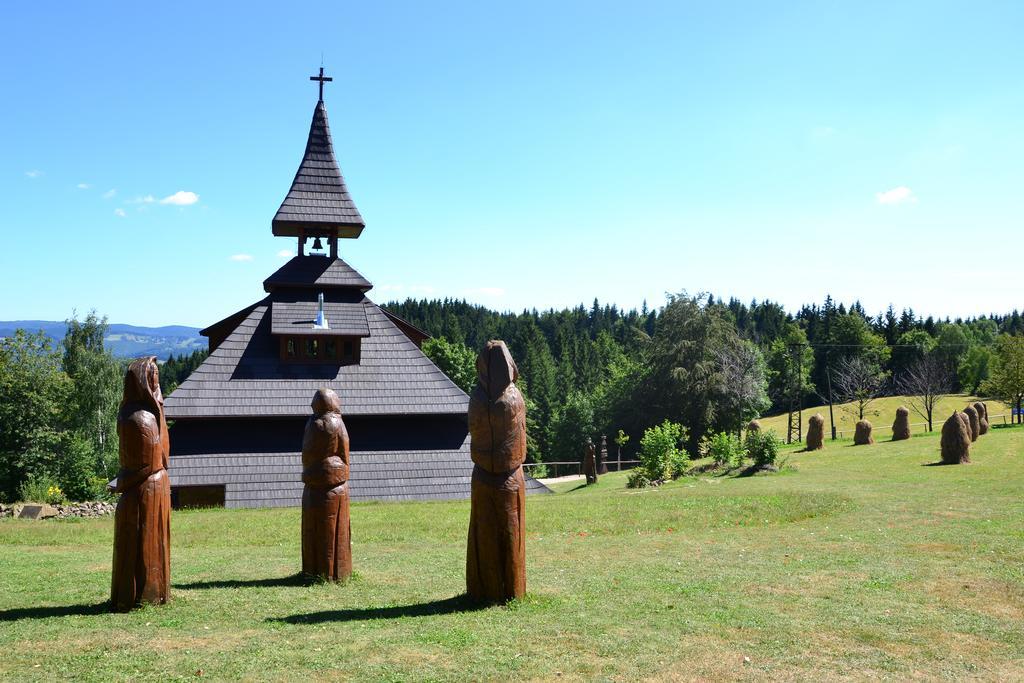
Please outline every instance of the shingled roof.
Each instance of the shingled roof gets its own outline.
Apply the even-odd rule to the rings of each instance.
[[[322,100],[316,103],[305,152],[290,189],[272,221],[272,231],[275,236],[330,235],[352,238],[357,238],[365,226],[364,221],[349,194],[334,152],[325,106]]]
[[[468,407],[468,396],[428,359],[416,345],[375,304],[364,298],[363,303],[370,335],[362,340],[360,363],[351,365],[282,363],[279,358],[279,342],[272,334],[270,300],[261,301],[193,373],[164,401],[167,419],[217,417],[308,417],[310,398],[319,387],[328,386],[338,392],[345,415],[359,416],[465,414]]]
[[[292,258],[264,281],[264,290],[270,292],[277,288],[294,287],[310,288],[321,290],[328,288],[354,288],[364,292],[372,289],[372,284],[342,259],[316,255],[303,255]]]
[[[318,303],[308,301],[292,302],[274,301],[272,305],[272,334],[277,335],[297,334],[319,336],[339,336],[368,337],[370,333],[366,315],[366,305],[362,303],[347,303],[325,302],[324,312],[328,327],[315,329],[314,325],[318,309]]]

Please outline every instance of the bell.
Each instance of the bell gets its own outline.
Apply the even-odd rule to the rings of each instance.
[[[315,250],[322,250],[323,248],[320,237],[316,237],[313,244],[312,249]]]

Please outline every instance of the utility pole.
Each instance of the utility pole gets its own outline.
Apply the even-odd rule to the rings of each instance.
[[[802,402],[803,394],[802,371],[802,352],[807,344],[790,344],[789,349],[791,353],[791,367],[795,366],[796,372],[794,389],[790,395],[787,436],[787,443],[792,443],[795,435],[797,443],[802,441]]]

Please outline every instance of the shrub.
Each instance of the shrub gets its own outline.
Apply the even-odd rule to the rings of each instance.
[[[540,479],[549,477],[549,470],[545,464],[538,464],[530,468],[529,475],[535,479]]]
[[[19,489],[19,497],[24,502],[31,502],[56,504],[64,501],[64,493],[56,483],[48,477],[41,475],[32,475],[22,483]]]
[[[756,433],[748,433],[746,443],[748,455],[753,459],[755,466],[759,467],[772,466],[776,465],[778,459],[781,442],[774,432],[768,431],[763,431]]]
[[[638,467],[631,470],[627,480],[627,488],[643,488],[649,486],[651,482],[644,467]]]
[[[747,450],[738,438],[726,432],[719,432],[704,440],[702,444],[701,452],[706,457],[710,457],[717,466],[731,468],[739,467],[747,454]],[[760,432],[750,431],[747,436],[753,435]]]
[[[56,476],[57,482],[69,499],[76,501],[93,500],[96,496],[94,481],[99,464],[99,459],[90,441],[77,434],[72,434],[63,439],[58,460],[56,464]]]
[[[661,424],[647,429],[640,442],[639,459],[648,478],[652,481],[664,480],[682,471],[687,458],[686,453],[679,448],[679,444],[688,437],[688,430],[680,424],[666,420]]]

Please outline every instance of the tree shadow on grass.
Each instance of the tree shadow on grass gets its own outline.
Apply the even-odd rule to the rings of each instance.
[[[177,584],[172,584],[173,588],[188,590],[195,590],[225,588],[268,587],[295,587],[306,586],[321,583],[321,580],[301,573],[288,576],[273,578],[242,580],[223,580],[201,581]]]
[[[969,462],[963,463],[957,463],[941,461],[934,462],[924,463],[923,462],[922,466],[929,467],[941,466],[966,464],[970,464]]]
[[[464,593],[450,598],[417,604],[386,607],[328,610],[310,613],[269,618],[265,621],[292,624],[316,624],[328,622],[341,622],[428,616],[467,612],[485,609],[493,605],[477,602]]]
[[[88,604],[19,608],[0,611],[0,622],[15,621],[26,619],[42,619],[54,617],[75,616],[89,616],[109,613],[111,609],[109,600],[94,604]]]

